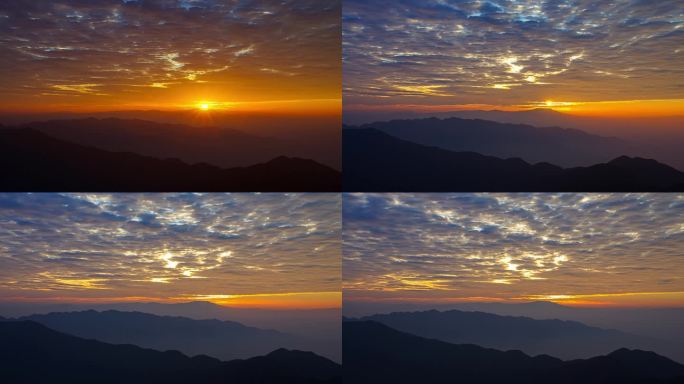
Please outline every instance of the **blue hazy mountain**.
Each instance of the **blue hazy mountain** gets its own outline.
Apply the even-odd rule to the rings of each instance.
[[[310,352],[292,351],[280,349],[263,356],[225,362],[206,356],[189,357],[177,351],[160,352],[131,345],[116,345],[80,338],[55,331],[32,321],[2,321],[0,325],[0,381],[4,383],[69,383],[73,384],[102,383],[160,384],[189,383],[217,384],[222,383],[242,384],[311,383],[341,383],[341,366]]]
[[[274,139],[252,135],[235,129],[211,126],[191,126],[180,124],[167,124],[137,119],[97,118],[50,120],[25,124],[21,127],[34,129],[57,139],[82,145],[115,152],[130,152],[157,158],[177,158],[189,164],[205,163],[224,168],[252,165],[265,162],[288,152]]]
[[[446,118],[448,119],[428,118],[424,119],[396,120],[366,124],[358,128],[376,129],[404,140],[428,146],[433,146],[453,151],[468,151],[501,158],[518,157],[530,163],[546,162],[563,167],[587,166],[608,161],[617,157],[635,152],[629,142],[620,139],[589,134],[580,130],[554,127],[540,128],[523,124],[509,124],[477,119]]]
[[[606,355],[585,359],[565,361],[546,355],[530,356],[520,351],[501,351],[470,344],[454,344],[401,332],[379,323],[370,321],[348,321],[343,323],[343,351],[345,383],[363,384],[370,383],[378,384],[385,383],[401,384],[406,383],[444,384],[449,383],[488,384],[492,383],[529,384],[555,383],[564,384],[577,384],[681,383],[684,378],[684,366],[652,352],[636,350],[620,349]]]
[[[344,111],[344,124],[357,126],[376,122],[403,119],[426,119],[433,118],[446,119],[455,118],[472,120],[476,119],[505,124],[527,125],[546,129],[550,127],[559,127],[580,130],[588,134],[607,137],[614,137],[630,145],[628,151],[620,154],[635,157],[652,158],[684,171],[684,156],[680,148],[684,145],[684,115],[664,117],[597,117],[573,115],[543,108],[529,110],[517,111],[483,110],[467,110],[423,113],[408,111]]]
[[[397,330],[428,338],[459,344],[472,344],[502,350],[517,349],[531,355],[547,354],[563,359],[585,358],[605,354],[624,347],[651,350],[674,359],[669,353],[677,350],[675,345],[657,339],[634,335],[619,331],[588,326],[578,322],[553,319],[539,320],[526,317],[502,316],[488,313],[453,310],[445,311],[429,310],[431,311],[399,312],[362,317],[361,320],[375,321],[386,325]]]
[[[276,330],[295,337],[304,344],[296,349],[309,350],[338,362],[341,361],[341,308],[299,309],[280,309],[246,308],[219,305],[204,301],[194,301],[190,302],[167,303],[147,302],[89,303],[38,303],[0,302],[0,315],[14,318],[36,314],[48,314],[54,312],[80,312],[90,310],[102,311],[113,310],[124,312],[140,312],[162,316],[183,317],[198,320],[214,319],[240,323],[253,327]]]
[[[30,320],[44,325],[54,330],[75,336],[115,344],[130,344],[162,351],[169,350],[177,350],[190,356],[202,354],[225,360],[250,357],[265,354],[279,348],[306,348],[305,342],[294,336],[272,330],[267,330],[246,326],[238,322],[217,320],[199,320],[170,316],[158,316],[141,312],[101,311],[90,311],[54,313],[21,317],[17,320]]]

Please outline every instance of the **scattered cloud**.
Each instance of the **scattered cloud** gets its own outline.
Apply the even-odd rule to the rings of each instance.
[[[684,234],[681,218],[684,213],[684,196],[665,194],[345,194],[343,204],[343,283],[346,297],[385,297],[466,298],[471,297],[505,299],[559,295],[605,294],[625,292],[684,292],[684,263],[681,246]]]
[[[322,292],[340,292],[340,196],[321,194],[2,194],[0,198],[0,296],[35,299],[56,297],[97,298],[135,297],[156,295],[160,298],[189,297],[218,294],[229,295]]]
[[[681,48],[684,41],[684,21],[679,0],[658,1],[628,0],[601,2],[586,0],[497,0],[489,1],[401,0],[345,1],[343,13],[344,106],[396,104],[454,104],[524,105],[544,99],[594,101],[609,100],[681,99],[684,59]],[[430,86],[440,92],[416,92],[415,86]]]

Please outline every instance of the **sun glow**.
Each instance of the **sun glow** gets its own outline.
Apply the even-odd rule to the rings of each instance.
[[[198,106],[199,109],[204,111],[208,111],[210,108],[210,104],[208,103],[199,103]]]

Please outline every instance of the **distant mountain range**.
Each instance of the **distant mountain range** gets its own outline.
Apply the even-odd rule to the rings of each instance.
[[[80,338],[55,331],[32,321],[2,321],[0,325],[0,378],[3,383],[69,383],[73,384],[100,383],[143,383],[148,384],[197,383],[210,384],[229,383],[233,384],[320,383],[341,383],[341,366],[310,352],[291,351],[280,349],[266,355],[243,360],[234,360],[225,362],[205,356],[188,357],[176,351],[161,352],[130,345],[116,345]]]
[[[313,329],[312,321],[334,322],[338,327],[341,314],[341,308],[283,309],[246,308],[220,305],[206,301],[194,301],[169,303],[147,302],[124,302],[102,303],[30,303],[4,302],[0,301],[0,314],[7,317],[18,317],[55,312],[79,312],[91,310],[100,311],[114,310],[124,312],[142,312],[162,316],[172,316],[183,317],[200,320],[209,319],[215,319],[240,322],[261,328],[276,329],[288,333],[299,333],[294,329],[299,329],[303,324],[309,332]]]
[[[107,118],[103,119],[90,118],[82,119],[54,120],[24,124],[20,128],[31,128],[57,139],[73,143],[114,152],[129,152],[161,159],[176,158],[189,164],[204,163],[224,168],[247,166],[268,161],[289,152],[278,140],[253,135],[234,129],[211,126],[192,126],[177,124],[168,124],[136,119]]]
[[[398,331],[380,323],[369,321],[348,321],[343,324],[343,339],[344,379],[346,383],[363,384],[441,383],[496,384],[502,383],[539,384],[555,383],[562,384],[577,384],[680,383],[684,381],[684,366],[654,353],[637,350],[619,349],[607,355],[581,360],[564,361],[547,355],[532,357],[520,351],[501,351],[470,344],[454,344],[425,338]]]
[[[280,157],[265,163],[247,167],[224,169],[206,164],[189,165],[177,159],[162,160],[127,152],[112,152],[56,139],[36,130],[26,129],[0,129],[0,161],[3,165],[2,191],[105,191],[109,192],[142,191],[159,192],[193,191],[340,191],[340,172],[310,160]]]
[[[652,158],[684,171],[684,156],[681,149],[684,145],[684,112],[678,116],[662,117],[637,117],[633,116],[619,117],[598,117],[573,115],[546,108],[539,108],[522,111],[480,110],[468,110],[436,112],[388,111],[344,111],[344,122],[348,125],[361,125],[384,121],[403,119],[419,120],[432,118],[445,119],[457,118],[462,119],[476,119],[514,125],[526,125],[543,128],[558,127],[580,130],[589,134],[619,138],[628,144],[627,152],[619,153],[623,155]],[[524,153],[509,155],[513,157],[521,157],[529,161],[547,161],[563,166],[587,165],[588,163],[566,164],[548,159],[537,160],[525,157]],[[481,152],[485,154],[500,155],[489,152]],[[610,148],[606,148],[606,154],[610,154]],[[607,161],[599,159],[595,162]],[[583,156],[578,153],[577,157]]]
[[[446,118],[447,119],[427,118],[425,119],[395,120],[361,125],[360,129],[376,129],[401,139],[428,146],[433,146],[457,152],[468,151],[501,158],[519,157],[530,163],[546,162],[565,167],[587,166],[613,159],[622,155],[637,153],[632,145],[625,140],[588,134],[580,130],[551,127],[540,128],[522,124],[507,124],[491,121],[476,119]]]
[[[281,347],[303,349],[308,349],[305,342],[293,336],[276,331],[249,327],[237,322],[216,320],[196,320],[182,317],[160,316],[139,312],[105,311],[101,312],[90,310],[79,312],[66,312],[27,316],[16,319],[33,321],[44,325],[54,330],[75,336],[115,344],[133,344],[141,347],[159,350],[177,350],[189,356],[202,354],[225,360],[250,357],[265,354]]]
[[[684,364],[684,332],[682,332],[682,320],[684,316],[684,308],[659,308],[583,307],[569,306],[546,301],[517,302],[513,303],[489,302],[438,303],[422,304],[413,302],[395,303],[389,303],[345,301],[344,306],[344,315],[351,318],[359,318],[380,313],[388,314],[394,312],[413,312],[437,310],[444,312],[454,310],[473,312],[484,312],[501,316],[526,317],[538,320],[564,320],[578,322],[593,327],[616,330],[626,333],[656,340],[666,341],[666,345],[659,345],[659,352]]]
[[[545,320],[538,320],[526,317],[501,316],[482,312],[471,312],[454,310],[444,311],[431,310],[414,312],[397,312],[364,317],[359,320],[379,322],[397,330],[428,338],[459,344],[475,344],[480,346],[502,350],[517,349],[531,355],[547,354],[563,359],[585,358],[608,353],[623,347],[651,350],[669,356],[668,352],[676,350],[675,346],[661,340],[633,335],[614,330],[591,327],[578,322],[553,319]]]
[[[154,131],[156,123],[160,125],[155,128],[162,128],[166,125],[185,126],[191,131],[183,133],[191,142],[211,148],[214,144],[202,139],[202,134],[193,135],[192,131],[198,131],[216,137],[212,132],[218,130],[240,133],[258,140],[252,154],[248,148],[240,148],[221,138],[229,148],[254,160],[251,164],[263,162],[278,156],[308,158],[338,170],[340,170],[341,114],[317,115],[292,114],[273,112],[251,112],[232,110],[201,112],[194,109],[182,110],[130,110],[91,112],[17,113],[0,112],[0,124],[15,127],[33,126],[35,122],[62,121],[81,121],[102,122],[116,120],[146,127]],[[170,156],[192,163],[194,158],[186,158],[183,154],[191,156],[201,156],[206,159],[197,161],[211,163],[208,159],[227,160],[230,162],[213,164],[222,167],[230,167],[250,164],[245,162],[234,163],[240,159],[233,153],[211,153],[203,154],[190,148],[181,148],[182,152]],[[170,138],[162,138],[163,143],[172,144],[174,140]],[[100,123],[91,127],[97,130]],[[140,146],[141,144],[123,144]],[[277,152],[270,152],[269,147]],[[142,136],[146,141],[150,138]],[[245,137],[236,139],[242,141]],[[156,151],[162,150],[151,147]]]
[[[518,158],[502,159],[471,152],[456,152],[434,147],[430,147],[400,139],[375,129],[343,129],[343,191],[377,191],[412,192],[433,191],[468,192],[472,191],[503,192],[591,192],[628,191],[684,191],[684,173],[666,165],[648,159],[620,157],[608,162],[587,167],[563,168],[547,163],[530,164]]]

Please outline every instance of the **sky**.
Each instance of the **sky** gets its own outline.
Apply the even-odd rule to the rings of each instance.
[[[543,300],[573,306],[596,307],[684,307],[684,194],[345,194],[343,198],[343,286],[345,303],[397,303],[444,304],[462,302],[523,302]]]
[[[682,115],[684,106],[684,14],[680,0],[620,0],[606,1],[580,0],[372,0],[345,0],[343,12],[343,40],[344,110],[401,110],[434,111],[473,109],[523,110],[534,108],[549,108],[572,114],[605,117]]]
[[[0,101],[1,110],[10,112],[99,111],[139,109],[210,109],[236,111],[275,111],[300,114],[339,114],[341,102],[340,0],[65,0],[49,1],[13,0],[0,2]]]
[[[0,194],[0,302],[65,303],[101,303],[150,301],[174,303],[200,300],[233,307],[306,309],[311,308],[339,308],[341,304],[340,217],[341,197],[332,194]]]

